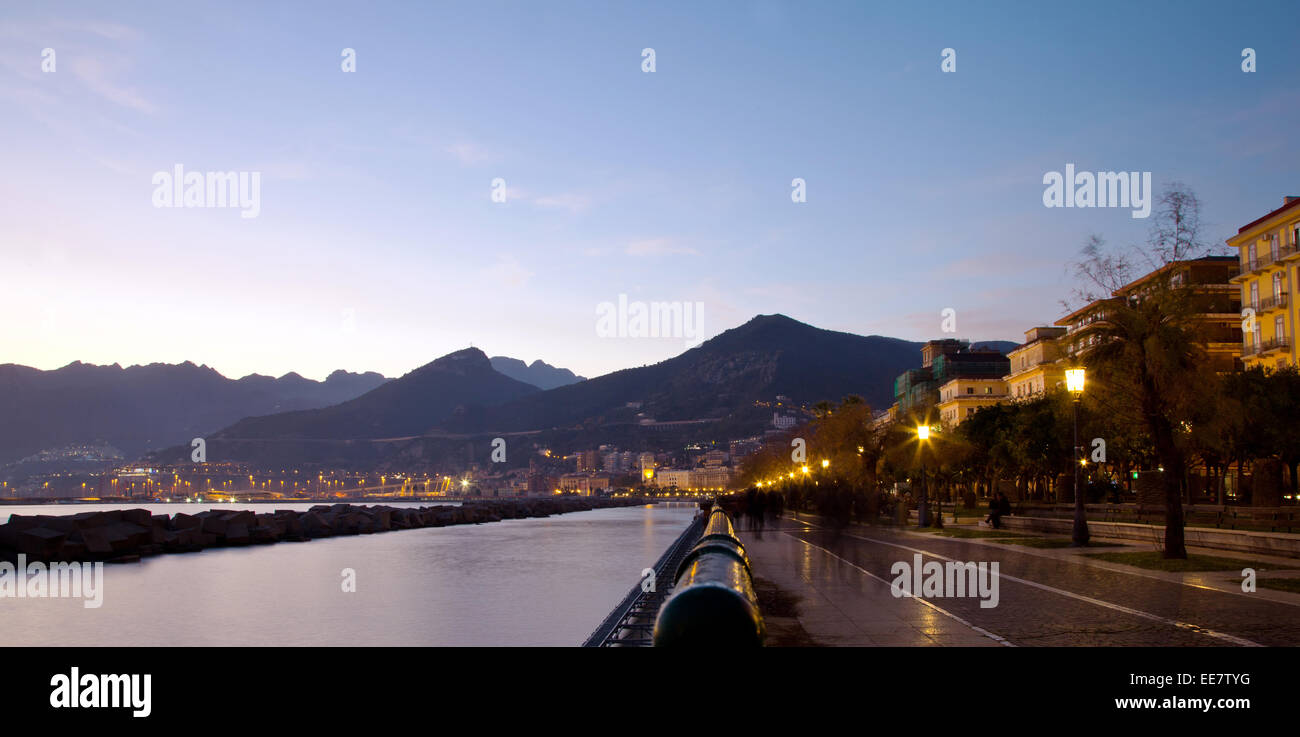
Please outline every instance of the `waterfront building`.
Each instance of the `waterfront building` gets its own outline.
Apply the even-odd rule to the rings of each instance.
[[[1025,331],[1025,342],[1007,354],[1011,372],[1004,377],[1009,398],[1014,401],[1029,399],[1053,389],[1064,382],[1064,365],[1057,363],[1066,355],[1058,340],[1068,332],[1065,327],[1039,326]]]
[[[922,368],[909,370],[895,378],[894,393],[898,409],[895,414],[908,412],[915,408],[937,404],[939,400],[939,388],[956,378],[977,379],[1000,379],[1008,373],[1009,363],[1007,357],[1000,352],[989,348],[971,348],[969,341],[954,339],[931,340],[922,347]]]
[[[1200,258],[1171,262],[1115,290],[1110,297],[1094,301],[1056,321],[1055,325],[1067,328],[1067,334],[1057,340],[1063,344],[1065,354],[1060,361],[1064,366],[1099,342],[1098,328],[1106,319],[1111,309],[1127,300],[1139,300],[1161,282],[1177,287],[1191,288],[1198,310],[1194,317],[1198,336],[1204,343],[1207,363],[1219,372],[1231,371],[1240,359],[1242,342],[1240,292],[1234,281],[1240,268],[1237,256],[1207,256]]]
[[[714,489],[725,488],[729,485],[731,476],[731,468],[723,466],[698,468],[694,470],[691,476],[691,488],[700,489]]]
[[[684,490],[692,487],[692,471],[687,469],[676,469],[664,468],[657,471],[656,479],[657,485],[663,488],[676,488]]]
[[[1227,239],[1227,245],[1236,250],[1240,272],[1232,281],[1239,287],[1244,331],[1240,350],[1241,360],[1246,367],[1262,365],[1274,368],[1297,364],[1297,349],[1294,336],[1298,313],[1294,301],[1289,299],[1291,288],[1300,278],[1300,197],[1288,196],[1280,207],[1238,229],[1237,234]]]
[[[600,458],[595,450],[586,450],[575,453],[576,459],[576,470],[580,472],[600,470]]]
[[[868,428],[874,432],[880,432],[897,421],[900,415],[899,403],[895,402],[892,406],[887,409],[878,411],[873,414],[868,424]]]
[[[607,474],[599,473],[568,473],[560,476],[559,481],[559,489],[564,492],[575,492],[582,496],[591,496],[599,491],[608,489],[610,485],[610,478]]]
[[[654,479],[656,465],[655,454],[650,452],[643,452],[639,458],[639,465],[643,482],[648,483]]]
[[[948,381],[939,388],[939,401],[937,408],[941,422],[947,427],[954,427],[975,413],[978,409],[1007,401],[1009,397],[1006,380],[996,378],[959,378]]]

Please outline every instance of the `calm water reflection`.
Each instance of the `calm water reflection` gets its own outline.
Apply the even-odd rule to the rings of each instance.
[[[415,530],[146,558],[142,563],[105,566],[104,603],[100,609],[85,609],[80,600],[0,598],[0,645],[578,645],[686,527],[695,510],[690,505],[655,505],[572,513],[548,518]],[[0,507],[0,520],[12,513],[69,514],[98,507],[78,506]],[[149,505],[155,512],[200,511],[214,505]],[[343,593],[341,572],[347,567],[356,570],[357,593]]]

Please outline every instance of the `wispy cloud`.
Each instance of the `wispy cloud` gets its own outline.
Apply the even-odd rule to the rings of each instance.
[[[674,240],[669,238],[657,238],[637,241],[628,244],[625,251],[628,255],[637,256],[651,256],[681,254],[686,255],[699,255],[695,249],[678,243]]]
[[[304,161],[274,161],[249,167],[249,171],[258,171],[268,178],[295,181],[307,180],[313,178],[313,168]]]
[[[475,165],[499,161],[502,157],[499,153],[488,149],[478,144],[470,142],[461,142],[444,148],[445,152],[451,155],[466,165]]]
[[[127,74],[131,65],[130,57],[124,53],[141,35],[136,29],[119,23],[100,21],[61,20],[42,23],[0,23],[0,38],[29,41],[34,38],[43,39],[38,46],[53,50],[57,74],[68,73],[94,95],[117,105],[148,114],[156,112],[158,107],[139,90],[121,81]],[[43,71],[44,55],[19,54],[13,44],[5,44],[10,52],[0,56],[0,66],[14,73],[12,77],[32,83],[0,89],[0,95],[24,103],[31,109],[38,105],[50,106],[77,102],[66,94],[59,97],[39,89],[48,78]]]
[[[529,281],[534,274],[528,270],[514,256],[505,255],[498,257],[495,264],[483,270],[483,275],[493,282],[498,282],[510,287],[521,287]]]
[[[79,80],[93,93],[116,104],[148,114],[156,113],[157,107],[134,89],[120,84],[116,80],[117,71],[99,59],[85,56],[77,56],[64,62],[75,77]]]
[[[538,207],[549,209],[562,209],[577,214],[590,208],[592,204],[592,199],[586,195],[574,193],[563,193],[561,194],[540,196],[532,199],[532,203]]]
[[[69,24],[75,29],[87,31],[111,40],[133,40],[139,37],[138,31],[131,27],[119,23],[108,21],[87,21],[81,23]]]
[[[537,194],[534,190],[518,186],[507,180],[506,192],[507,202],[527,203],[541,209],[552,210],[563,210],[573,214],[583,213],[594,205],[593,198],[585,194],[577,193]]]

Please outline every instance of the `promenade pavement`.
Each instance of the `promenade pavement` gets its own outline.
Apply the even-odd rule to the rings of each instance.
[[[1238,571],[1168,573],[1090,559],[1081,554],[1149,550],[1151,546],[1111,540],[1115,547],[1039,549],[984,540],[942,537],[912,528],[853,526],[838,532],[821,526],[816,518],[801,514],[798,519],[788,516],[760,532],[739,524],[736,531],[750,555],[757,586],[772,588],[793,605],[766,616],[770,644],[845,646],[992,646],[1082,645],[1097,646],[1300,646],[1300,595],[1261,587],[1252,593],[1243,592]],[[977,598],[930,598],[896,597],[891,593],[892,567],[896,561],[912,562],[917,553],[926,561],[999,562],[999,599],[996,607],[982,609]],[[1300,576],[1300,561],[1193,548],[1188,552],[1255,562],[1261,573],[1275,577]]]

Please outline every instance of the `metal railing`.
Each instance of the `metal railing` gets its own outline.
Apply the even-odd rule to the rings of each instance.
[[[1252,356],[1280,349],[1284,350],[1290,348],[1290,343],[1287,337],[1283,336],[1278,338],[1272,338],[1256,343],[1246,344],[1243,348],[1243,354],[1247,356]]]
[[[1286,307],[1288,293],[1282,291],[1282,293],[1265,297],[1259,300],[1257,305],[1253,305],[1257,313]]]
[[[1297,252],[1300,248],[1296,243],[1279,244],[1276,256],[1272,251],[1271,245],[1267,246],[1264,253],[1260,254],[1254,259],[1246,257],[1241,257],[1241,273],[1253,272],[1271,265]]]
[[[659,582],[667,581],[668,574],[677,570],[682,560],[700,537],[705,528],[706,520],[702,516],[694,519],[654,565],[655,585],[647,588],[638,582],[583,643],[582,647],[631,647],[650,646],[652,642],[649,636],[660,607],[665,599],[665,592],[659,589]]]

